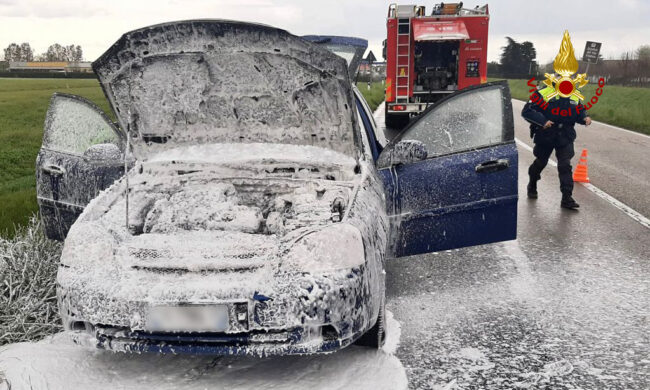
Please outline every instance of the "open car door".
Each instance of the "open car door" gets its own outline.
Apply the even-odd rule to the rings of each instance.
[[[518,156],[514,138],[514,128],[510,92],[505,80],[461,90],[438,102],[424,112],[415,120],[382,151],[377,163],[386,188],[388,213],[391,217],[392,255],[399,257],[514,239],[516,238],[517,202],[518,198],[517,183]]]
[[[81,97],[56,93],[52,97],[46,117],[42,145],[36,161],[37,199],[46,234],[50,239],[63,240],[72,225],[88,203],[124,173],[124,142],[121,134],[106,115],[93,103]]]
[[[337,36],[308,35],[301,37],[305,40],[324,46],[331,51],[346,60],[348,64],[348,68],[350,79],[354,80],[358,71],[360,63],[368,46],[368,41],[361,38]]]

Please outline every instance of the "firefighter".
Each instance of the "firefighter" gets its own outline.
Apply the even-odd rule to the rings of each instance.
[[[536,159],[529,168],[529,183],[527,187],[527,194],[529,199],[537,199],[538,195],[537,188],[537,182],[541,177],[542,170],[546,167],[549,158],[554,150],[558,161],[558,172],[562,196],[561,207],[574,210],[579,208],[579,204],[572,198],[573,184],[571,159],[574,155],[574,141],[576,137],[574,126],[577,123],[587,126],[591,125],[591,118],[587,116],[586,109],[577,97],[572,96],[566,98],[558,96],[548,98],[556,90],[551,87],[545,87],[535,92],[522,111],[522,115],[531,125],[531,136],[534,140],[534,147],[533,152]]]

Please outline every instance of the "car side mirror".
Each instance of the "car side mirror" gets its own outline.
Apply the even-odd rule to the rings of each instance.
[[[90,146],[84,153],[83,156],[86,159],[92,162],[110,162],[121,161],[123,158],[123,153],[117,145],[110,143],[106,143],[104,144],[98,144]]]
[[[428,156],[428,153],[425,144],[416,140],[402,140],[390,147],[384,150],[384,151],[379,158],[377,164],[380,169],[396,165],[413,163],[419,161],[425,160]]]

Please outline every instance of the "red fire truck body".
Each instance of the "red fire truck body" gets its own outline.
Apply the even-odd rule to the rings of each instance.
[[[486,82],[489,13],[487,5],[473,9],[463,9],[461,3],[435,5],[432,14],[427,16],[425,6],[390,4],[387,22],[387,39],[384,44],[386,63],[386,124],[390,127],[401,127],[408,123],[410,115],[416,115],[423,111],[430,105],[459,89]]]

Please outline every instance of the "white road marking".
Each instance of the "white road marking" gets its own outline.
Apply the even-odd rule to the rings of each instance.
[[[374,118],[375,118],[375,122],[380,123],[380,121],[385,109],[385,105],[383,101],[382,103],[380,103],[373,114]]]
[[[641,214],[595,186],[589,183],[579,183],[581,184],[592,192],[622,211],[630,217],[638,222],[647,228],[650,228],[650,220]]]
[[[515,138],[516,143],[523,148],[533,153],[533,148],[519,139],[517,138]],[[549,159],[548,162],[551,166],[557,167],[557,162],[551,159]]]
[[[592,121],[593,123],[601,125],[615,129],[621,131],[635,135],[643,137],[650,138],[650,136],[645,134],[625,129],[615,126],[605,123],[597,121]]]
[[[650,228],[650,220],[640,213],[636,211],[622,202],[603,191],[599,188],[589,183],[579,183],[592,192],[623,212],[646,228]],[[523,148],[533,153],[533,148],[517,138],[515,138],[516,143]],[[557,166],[557,162],[549,158],[549,164],[553,166]]]

